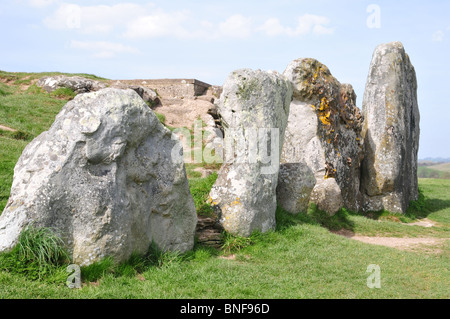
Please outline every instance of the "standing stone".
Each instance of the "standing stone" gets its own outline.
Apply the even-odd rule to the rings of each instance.
[[[360,207],[361,195],[359,190],[360,186],[360,165],[363,154],[363,140],[361,136],[362,118],[359,110],[356,106],[356,95],[351,85],[347,84],[342,84],[332,76],[328,68],[317,60],[306,58],[292,61],[283,73],[293,83],[293,100],[290,107],[290,111],[281,160],[281,163],[303,163],[309,167],[317,182],[315,187],[323,188],[335,186],[326,179],[334,178],[341,191],[342,201],[345,207],[357,211]],[[291,197],[278,194],[279,203],[283,207],[293,206],[288,201],[296,202],[298,196],[309,197],[308,189],[298,189],[298,193]],[[280,182],[280,187],[288,189],[293,186],[283,186],[284,183],[291,183],[292,179]],[[335,190],[330,188],[330,192]]]
[[[362,187],[365,197],[364,210],[376,211],[383,209],[393,212],[405,213],[410,201],[418,199],[417,158],[420,132],[419,125],[420,118],[417,100],[417,82],[414,68],[400,41],[380,45],[375,49],[371,63],[365,91],[363,104],[365,144],[365,156],[362,166]]]
[[[0,252],[11,249],[15,245],[22,230],[32,223],[36,227],[51,227],[63,238],[75,264],[86,265],[109,256],[118,262],[126,260],[133,252],[146,253],[152,242],[161,250],[187,251],[193,247],[197,219],[193,200],[189,191],[182,155],[173,153],[172,149],[180,149],[179,142],[172,138],[171,132],[162,125],[154,114],[134,90],[107,89],[79,95],[64,107],[49,130],[41,134],[26,147],[16,166],[10,199],[0,218]]]
[[[276,195],[279,167],[279,159],[289,112],[289,106],[292,96],[292,86],[281,74],[256,70],[243,69],[232,72],[225,82],[222,94],[218,103],[218,109],[224,129],[225,161],[218,174],[218,178],[210,193],[210,200],[219,212],[220,221],[225,230],[235,235],[248,236],[256,230],[264,232],[275,228]]]

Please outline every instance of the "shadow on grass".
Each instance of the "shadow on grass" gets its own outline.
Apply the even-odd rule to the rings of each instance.
[[[402,222],[407,223],[412,222],[418,219],[422,219],[428,217],[429,214],[445,209],[450,208],[450,200],[445,200],[434,198],[429,198],[424,195],[423,191],[419,187],[419,193],[417,201],[411,201],[409,206],[407,210],[404,214],[400,213],[393,213],[385,210],[365,212],[364,213],[354,212],[350,212],[351,215],[358,215],[366,217],[371,219],[378,220],[387,220],[397,222]]]
[[[427,198],[425,199],[426,211],[427,209],[426,215],[435,212],[445,209],[450,208],[450,200],[445,200],[434,198]]]
[[[326,228],[329,230],[337,230],[344,229],[353,230],[355,225],[349,218],[350,214],[346,209],[339,210],[335,215],[331,216],[327,213],[318,209],[315,204],[311,204],[306,212],[301,212],[298,214],[294,215],[287,212],[280,207],[277,208],[276,214],[277,224],[276,231],[282,231],[290,227],[300,224],[308,224],[321,226]]]
[[[157,248],[156,244],[151,244],[149,249],[146,254],[133,253],[126,261],[119,263],[115,263],[112,258],[105,258],[100,261],[95,262],[87,266],[81,267],[81,276],[83,282],[93,282],[97,281],[106,275],[111,275],[115,277],[134,277],[152,269],[160,269],[169,268],[190,261],[199,261],[207,259],[211,257],[221,255],[219,250],[201,245],[195,244],[193,250],[183,253],[175,251],[163,251]]]

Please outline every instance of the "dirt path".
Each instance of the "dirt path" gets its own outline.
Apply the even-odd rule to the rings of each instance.
[[[12,132],[16,132],[18,131],[9,127],[5,126],[4,126],[0,124],[0,130],[8,131]]]
[[[423,237],[415,238],[383,237],[373,237],[356,235],[355,233],[349,230],[343,229],[338,231],[333,231],[333,233],[341,236],[362,242],[375,245],[379,245],[409,251],[413,251],[422,250],[431,253],[440,253],[443,251],[438,247],[445,243],[446,238]],[[426,227],[431,227],[429,226],[423,226]]]

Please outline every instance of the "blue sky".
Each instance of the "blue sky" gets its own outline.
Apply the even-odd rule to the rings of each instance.
[[[450,1],[440,0],[417,1],[335,0],[214,1],[210,0],[120,1],[82,0],[1,0],[0,5],[0,25],[2,32],[0,55],[0,70],[26,72],[55,71],[94,74],[112,79],[165,78],[195,78],[211,84],[221,85],[229,73],[240,68],[284,71],[289,62],[299,57],[313,57],[327,65],[335,77],[342,83],[351,83],[357,94],[357,105],[361,107],[365,83],[373,51],[377,44],[401,40],[415,67],[419,84],[418,95],[421,117],[421,135],[419,157],[450,157],[450,109],[448,100],[450,67],[448,60],[450,56]]]

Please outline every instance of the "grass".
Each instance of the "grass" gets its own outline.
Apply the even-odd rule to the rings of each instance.
[[[26,277],[8,272],[0,272],[0,295],[4,298],[188,298],[204,299],[211,298],[229,299],[236,298],[422,298],[448,298],[448,255],[431,256],[401,251],[390,248],[368,245],[332,234],[309,216],[304,214],[293,216],[278,209],[277,214],[277,230],[263,234],[255,233],[248,239],[228,238],[229,249],[222,251],[196,246],[194,250],[184,255],[153,253],[118,266],[107,261],[82,269],[83,289],[73,290],[41,280],[33,281]],[[381,289],[370,289],[366,286],[367,266],[375,263],[381,267]],[[223,258],[233,252],[234,258]]]
[[[0,82],[0,96],[4,96],[12,94],[11,91],[10,87],[5,84]]]
[[[28,143],[28,141],[18,140],[8,137],[0,135],[0,212],[2,212],[10,195],[10,191],[13,179],[14,168],[23,150]]]
[[[59,88],[49,94],[59,99],[68,100],[69,100],[73,99],[76,95],[76,94],[72,89],[68,88]]]
[[[31,73],[25,72],[8,72],[0,70],[0,78],[6,80],[7,82],[11,82],[15,85],[26,84],[30,84],[32,80],[37,80],[43,77],[48,76],[56,76],[61,75],[74,76],[78,76],[83,77],[94,80],[102,81],[106,81],[107,79],[95,75],[83,73],[72,73],[50,72]]]
[[[0,255],[0,270],[13,274],[23,275],[32,280],[45,278],[45,282],[55,283],[67,278],[60,266],[69,263],[69,258],[67,252],[65,251],[63,241],[50,228],[37,228],[29,224],[21,234],[19,238],[18,243],[11,251]]]
[[[370,213],[365,216],[343,209],[331,217],[311,205],[308,211],[294,216],[278,208],[276,213],[277,225],[275,230],[264,234],[254,233],[249,239],[224,234],[224,244],[221,251],[196,244],[193,250],[185,254],[165,253],[152,247],[146,255],[132,255],[128,261],[116,265],[110,258],[81,269],[83,285],[81,289],[70,289],[66,286],[68,261],[64,261],[63,252],[45,253],[53,247],[51,231],[39,229],[25,233],[22,246],[18,245],[12,252],[0,255],[0,298],[191,298],[195,299],[274,298],[450,298],[449,247],[448,241],[437,254],[427,254],[422,251],[408,252],[386,247],[369,245],[333,234],[329,230],[348,229],[360,235],[373,236],[450,238],[450,180],[438,179],[419,179],[421,196],[403,216],[383,211]],[[28,142],[50,126],[62,106],[66,103],[32,85],[23,91],[17,86],[30,83],[42,75],[0,72],[0,78],[9,81],[7,86],[0,82],[0,124],[12,127],[21,133],[0,131],[0,213],[4,208],[8,199],[13,177],[13,168]],[[204,216],[213,216],[214,212],[206,202],[209,192],[218,174],[202,178],[192,170],[203,164],[187,165],[190,188],[198,213]],[[366,285],[367,276],[366,269],[371,263],[381,267],[381,289],[369,289]],[[428,228],[408,225],[416,219],[425,217],[437,223],[436,227]]]
[[[166,118],[164,114],[159,113],[155,112],[155,114],[159,120],[163,125],[166,125]]]
[[[212,207],[207,203],[210,191],[217,178],[217,173],[214,173],[205,178],[190,178],[189,181],[190,191],[193,198],[198,215],[203,216],[213,216],[214,212]]]

